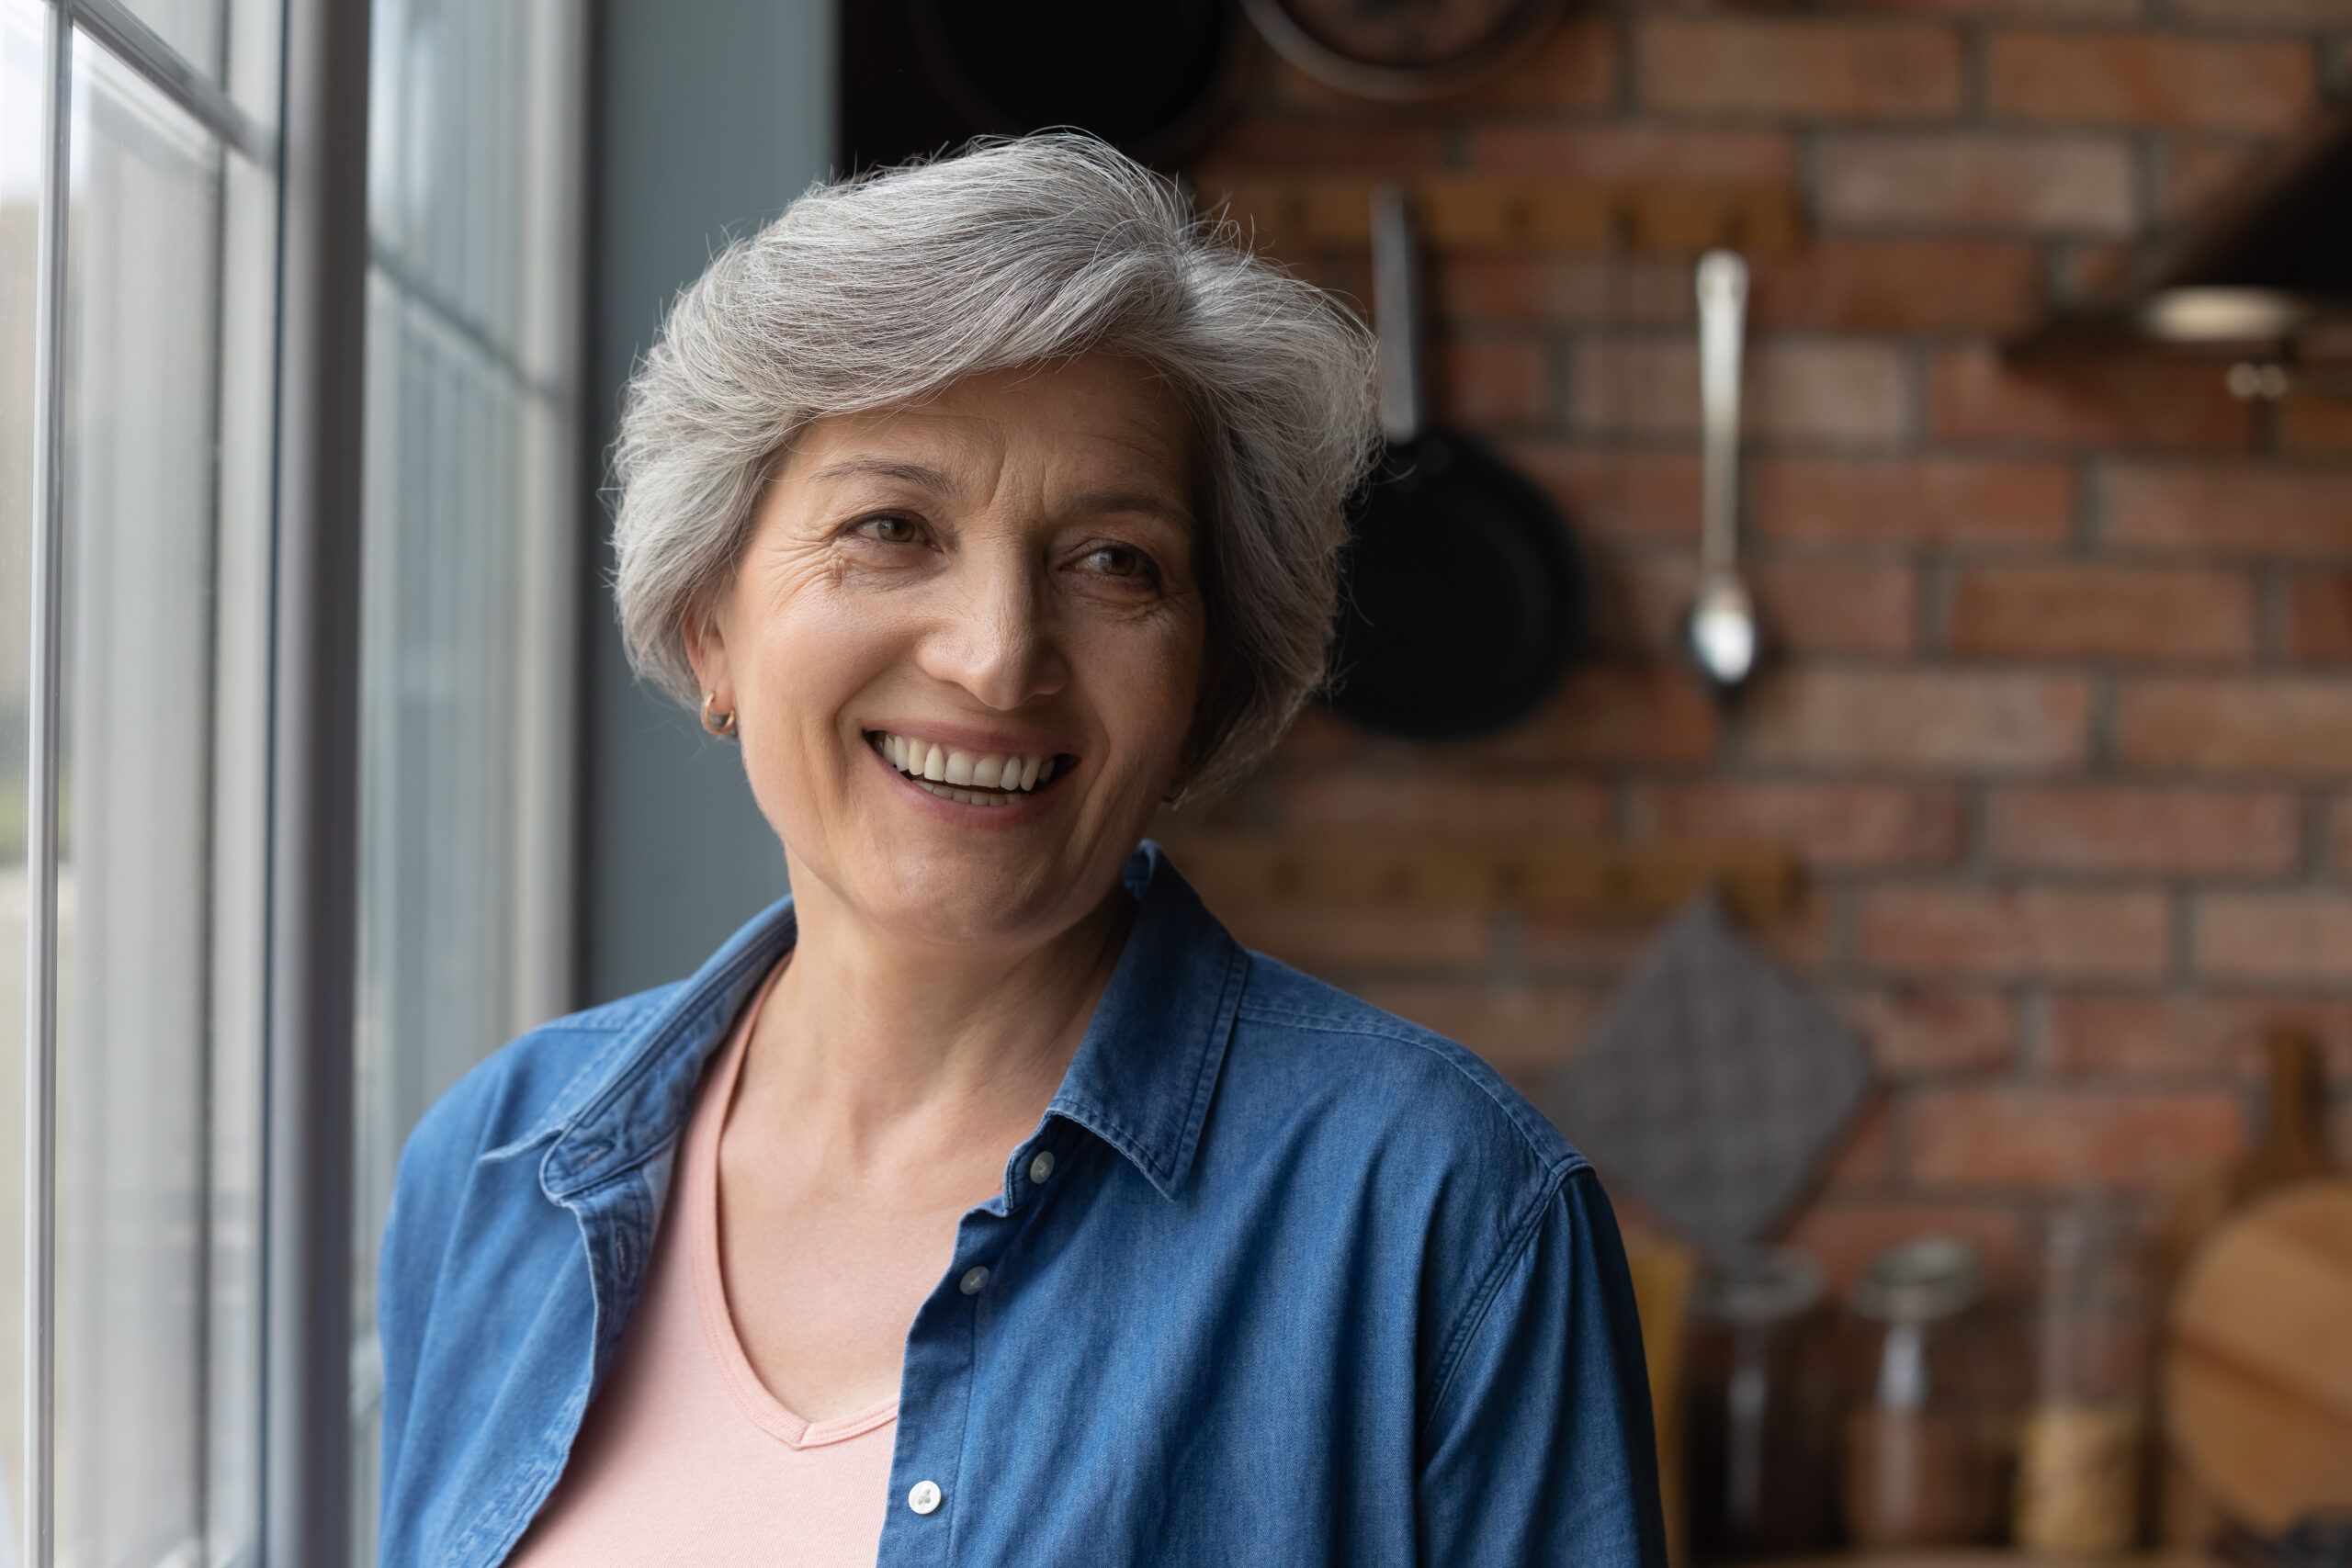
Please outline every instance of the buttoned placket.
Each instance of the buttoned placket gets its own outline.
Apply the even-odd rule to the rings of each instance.
[[[1064,1128],[1053,1121],[1012,1155],[1004,1192],[963,1216],[949,1269],[910,1327],[905,1353],[891,1486],[892,1507],[886,1518],[876,1568],[922,1568],[949,1562],[959,1509],[985,1505],[969,1492],[980,1478],[963,1475],[962,1463],[982,1330],[993,1317],[1003,1256],[1037,1210],[1039,1197],[1066,1158],[1053,1148]]]

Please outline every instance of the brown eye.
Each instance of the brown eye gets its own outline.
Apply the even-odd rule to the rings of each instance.
[[[878,542],[896,544],[911,544],[919,541],[920,532],[916,525],[907,517],[886,514],[865,519],[856,525],[856,532]]]
[[[1083,560],[1087,568],[1102,575],[1124,578],[1149,575],[1149,563],[1141,553],[1125,546],[1102,544],[1089,551]]]

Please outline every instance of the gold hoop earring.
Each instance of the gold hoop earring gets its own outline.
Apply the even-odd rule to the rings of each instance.
[[[706,694],[701,705],[700,714],[701,724],[707,732],[715,737],[725,738],[732,736],[737,729],[737,715],[730,711],[715,721],[711,711],[718,694],[714,692]]]

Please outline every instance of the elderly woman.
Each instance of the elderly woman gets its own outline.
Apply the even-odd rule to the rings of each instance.
[[[1097,142],[1032,138],[808,193],[684,294],[633,386],[620,438],[617,600],[637,663],[739,743],[754,795],[786,847],[791,890],[682,983],[554,1022],[502,1050],[433,1109],[408,1145],[383,1252],[383,1562],[390,1568],[643,1568],[647,1564],[1657,1564],[1663,1560],[1642,1355],[1618,1236],[1589,1168],[1522,1100],[1461,1048],[1238,946],[1142,832],[1159,804],[1229,786],[1270,747],[1321,674],[1344,505],[1372,448],[1365,335],[1333,303],[1193,218],[1178,190]]]

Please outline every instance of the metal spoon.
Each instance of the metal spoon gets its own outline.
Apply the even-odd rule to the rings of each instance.
[[[1741,358],[1748,271],[1735,253],[1717,249],[1700,258],[1696,281],[1700,321],[1703,456],[1702,537],[1699,586],[1682,628],[1687,649],[1702,676],[1721,698],[1729,699],[1753,673],[1760,652],[1760,633],[1753,599],[1736,571]]]

